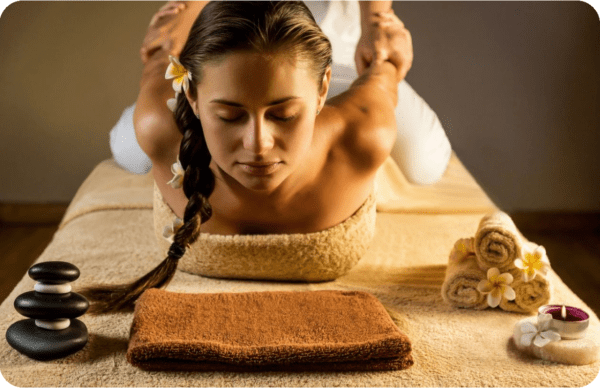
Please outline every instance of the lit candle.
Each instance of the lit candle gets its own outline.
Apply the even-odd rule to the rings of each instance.
[[[585,332],[589,324],[589,315],[583,310],[575,307],[562,305],[547,305],[539,308],[538,314],[551,314],[553,319],[550,322],[549,328],[557,332],[561,335],[561,339],[578,339],[585,336]]]

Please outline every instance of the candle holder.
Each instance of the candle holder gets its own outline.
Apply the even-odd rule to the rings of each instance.
[[[562,339],[579,339],[584,337],[589,324],[589,314],[581,309],[575,307],[562,305],[546,305],[538,308],[538,315],[543,314],[552,314],[552,319],[550,322],[549,328],[559,333]]]

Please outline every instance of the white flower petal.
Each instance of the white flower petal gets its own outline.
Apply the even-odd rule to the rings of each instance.
[[[187,75],[183,77],[182,80],[183,88],[184,92],[188,92],[187,91],[189,87],[189,78],[187,76],[188,73],[185,74]]]
[[[546,263],[542,263],[542,268],[540,268],[539,272],[543,274],[543,275],[547,275],[551,267],[550,265]]]
[[[523,273],[523,280],[524,282],[528,282],[534,279],[536,275],[536,271],[535,270],[532,276],[531,274],[530,276],[529,271],[525,270]]]
[[[513,300],[517,297],[513,288],[507,285],[503,296],[508,300]]]
[[[507,272],[500,275],[499,274],[499,278],[503,280],[505,284],[511,284],[513,281],[514,280],[512,275],[509,273]]]
[[[177,189],[182,188],[183,177],[179,175],[175,175],[171,180],[167,182],[172,188]]]
[[[553,342],[561,340],[561,338],[560,334],[553,330],[547,330],[540,333],[540,335],[544,338],[549,340],[552,342]]]
[[[176,102],[177,102],[176,98],[172,98],[168,100],[167,101],[167,105],[169,109],[173,112],[175,111],[176,107]]]
[[[533,334],[537,333],[537,328],[533,323],[529,322],[523,322],[525,323],[521,324],[520,329],[522,333],[533,333]]]
[[[173,229],[172,225],[166,225],[163,230],[163,237],[168,238],[169,236],[173,234]]]
[[[176,77],[175,70],[173,64],[169,64],[166,70],[165,75],[165,79],[170,79]]]
[[[174,90],[178,93],[181,93],[182,91],[182,82],[176,78],[173,81],[172,86]]]
[[[538,332],[534,332],[532,333],[526,333],[522,334],[520,338],[520,342],[522,346],[527,346],[531,345],[533,338],[536,334]]]
[[[487,301],[489,306],[493,308],[497,307],[499,304],[501,300],[501,295],[496,294],[495,296],[493,291],[487,295]]]
[[[538,314],[538,320],[537,318],[538,324],[538,328],[539,326],[540,331],[546,330],[550,323],[553,318],[554,317],[550,314],[544,313],[542,314]]]
[[[518,258],[514,260],[514,264],[517,268],[521,269],[525,269],[525,267],[521,258]]]
[[[173,63],[179,66],[182,66],[178,58],[179,57],[172,56],[174,55],[169,55],[169,60]]]
[[[540,335],[537,335],[534,340],[533,342],[535,346],[540,347],[542,347],[546,345],[550,342],[552,342],[548,339],[544,338]]]
[[[483,293],[487,293],[491,292],[492,288],[490,283],[489,281],[484,279],[485,280],[482,280],[478,283],[477,288],[478,291]]]
[[[487,278],[489,279],[494,276],[499,276],[500,274],[499,269],[495,267],[491,267],[493,268],[489,268],[487,272]]]
[[[542,257],[546,256],[546,251],[544,247],[540,245],[535,249],[534,254],[540,256],[538,257]]]
[[[184,223],[182,219],[178,217],[176,217],[173,223],[173,227],[174,231],[176,231],[180,229],[183,225]]]

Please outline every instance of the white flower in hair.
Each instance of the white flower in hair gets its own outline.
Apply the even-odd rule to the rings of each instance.
[[[184,175],[185,172],[179,160],[179,157],[177,157],[177,162],[172,164],[171,169],[171,170],[174,175],[174,176],[171,180],[166,183],[170,185],[171,185],[172,188],[177,189],[182,188]]]
[[[177,93],[186,92],[189,87],[189,81],[191,81],[191,73],[187,71],[183,65],[179,61],[175,56],[169,55],[170,64],[167,68],[165,76],[166,79],[173,79],[173,88]]]
[[[176,216],[172,224],[173,225],[166,225],[163,230],[163,237],[172,244],[174,241],[174,236],[177,232],[183,225],[184,224],[182,219]]]
[[[169,109],[173,112],[175,111],[177,98],[179,94],[180,93],[175,93],[175,97],[168,100],[167,101],[167,105]]]

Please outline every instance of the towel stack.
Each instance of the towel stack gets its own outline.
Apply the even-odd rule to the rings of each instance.
[[[456,307],[482,309],[489,307],[486,296],[477,289],[478,284],[483,280],[487,280],[487,273],[490,268],[498,268],[500,273],[508,272],[513,276],[513,282],[509,284],[515,290],[515,300],[509,300],[503,297],[499,305],[502,310],[523,313],[533,313],[541,306],[548,303],[551,295],[551,285],[547,276],[540,272],[532,279],[525,281],[522,270],[515,265],[515,260],[522,257],[523,247],[533,251],[537,245],[527,240],[520,232],[509,215],[500,211],[485,215],[480,222],[474,237],[457,240],[451,251],[442,290],[442,296],[445,301]]]
[[[187,294],[148,289],[139,299],[136,305],[127,355],[129,363],[145,370],[231,371],[239,372],[258,371],[377,371],[405,369],[413,365],[410,339],[399,330],[376,297],[366,292],[354,291],[277,291],[259,292]]]

